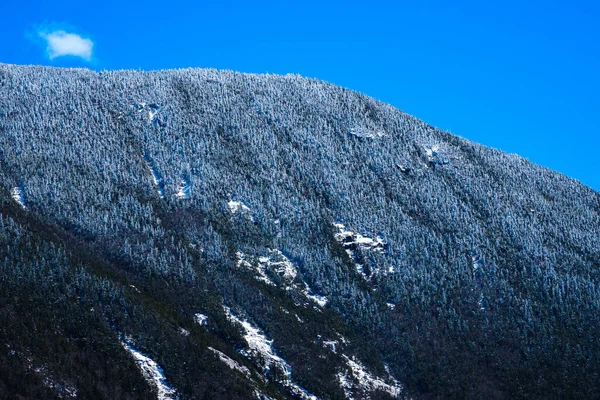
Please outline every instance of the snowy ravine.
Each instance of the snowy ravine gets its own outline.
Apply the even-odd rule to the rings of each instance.
[[[343,355],[351,374],[350,378],[346,372],[338,372],[338,378],[340,385],[344,391],[347,398],[353,399],[352,392],[353,389],[364,393],[368,393],[377,390],[385,392],[395,398],[399,398],[403,389],[402,385],[390,375],[388,368],[386,367],[389,376],[388,379],[391,384],[378,377],[371,375],[363,365],[355,359],[351,359],[345,355]]]
[[[247,320],[243,320],[232,313],[229,307],[223,306],[224,310],[228,319],[232,322],[241,326],[244,331],[244,338],[247,342],[248,348],[240,351],[242,355],[260,363],[266,373],[273,367],[277,368],[283,372],[285,376],[281,384],[289,389],[294,395],[306,400],[317,400],[317,397],[309,393],[304,389],[292,381],[292,369],[286,361],[277,355],[273,347],[273,341],[268,339],[261,330],[251,324]]]
[[[176,390],[168,385],[162,369],[156,362],[135,349],[130,345],[121,340],[121,345],[132,355],[136,363],[140,369],[145,379],[153,386],[157,389],[157,400],[177,400]]]

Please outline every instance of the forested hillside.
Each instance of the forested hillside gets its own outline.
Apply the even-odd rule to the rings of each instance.
[[[128,71],[103,72],[0,64],[0,398],[163,399],[240,398],[366,399],[393,398],[438,399],[599,398],[600,385],[600,194],[563,175],[439,130],[388,105],[340,87],[296,76],[257,75],[202,69],[150,72]]]

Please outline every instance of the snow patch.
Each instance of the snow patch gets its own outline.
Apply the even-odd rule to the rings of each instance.
[[[397,398],[399,397],[403,389],[401,384],[389,374],[388,368],[388,379],[391,383],[388,383],[381,378],[376,377],[369,373],[365,367],[355,359],[351,359],[345,355],[343,356],[350,371],[349,371],[354,380],[349,379],[347,372],[342,372],[338,373],[338,381],[340,382],[340,386],[344,391],[347,398],[353,398],[350,394],[350,389],[357,389],[363,392],[372,392],[376,390],[380,390],[386,392],[391,396]],[[358,383],[357,385],[354,381]]]
[[[474,272],[480,269],[481,265],[482,265],[481,258],[478,256],[473,256],[472,258],[472,262],[473,270]]]
[[[323,346],[329,348],[333,353],[337,353],[337,347],[339,343],[339,342],[334,340],[331,340],[327,341],[323,341]]]
[[[309,299],[316,303],[321,307],[325,307],[326,305],[329,301],[327,297],[313,293],[311,289],[305,281],[304,284],[306,288],[303,292],[304,295]]]
[[[208,347],[208,349],[217,355],[221,361],[231,368],[232,370],[236,370],[248,377],[250,377],[250,371],[247,367],[243,366],[242,366],[236,361],[226,355],[220,351],[211,347]]]
[[[198,325],[202,326],[206,325],[208,318],[206,315],[200,313],[196,313],[194,316],[194,320]]]
[[[301,280],[301,283],[293,282],[296,278],[298,274],[297,269],[291,261],[279,250],[275,249],[276,250],[269,250],[269,256],[259,258],[259,262],[263,265],[263,271],[268,269],[278,274],[278,275],[291,286],[286,286],[286,290],[290,290],[294,288],[298,290],[310,300],[323,307],[328,303],[328,299],[325,297],[314,293],[307,283]]]
[[[146,380],[157,389],[158,396],[158,400],[165,400],[178,399],[175,389],[174,389],[167,384],[162,368],[154,361],[145,355],[135,349],[130,345],[123,341],[121,341],[121,345],[131,354]]]
[[[190,335],[190,332],[186,329],[182,327],[180,327],[179,330],[179,332],[182,336],[187,337]]]
[[[401,172],[406,174],[410,173],[412,169],[409,163],[398,163],[396,164],[400,171]]]
[[[435,164],[444,165],[449,163],[449,159],[446,155],[442,153],[438,145],[433,145],[429,146],[424,146],[425,152],[427,159],[430,164]]]
[[[238,213],[239,213],[245,216],[249,221],[254,222],[254,219],[251,214],[251,209],[244,204],[243,202],[239,201],[238,202],[232,200],[228,202],[228,206],[230,210],[230,212],[234,215]]]
[[[27,209],[24,199],[23,191],[21,187],[17,186],[12,189],[11,192],[12,199],[18,204],[20,205],[23,210]]]
[[[178,192],[176,193],[176,197],[179,199],[189,199],[190,197],[191,187],[191,183],[188,178],[184,177],[181,177],[180,182],[180,184],[178,188]]]
[[[396,306],[394,303],[386,303],[387,307],[391,310],[394,310]]]
[[[242,355],[259,363],[266,373],[272,367],[276,367],[285,374],[280,383],[289,389],[295,395],[303,399],[312,400],[317,400],[316,396],[312,395],[292,381],[292,372],[291,368],[287,362],[276,354],[273,345],[273,340],[269,340],[261,330],[251,324],[247,320],[243,320],[232,313],[229,307],[223,306],[224,310],[228,319],[236,324],[241,325],[244,331],[244,338],[247,344],[247,348],[240,351]]]
[[[362,127],[355,127],[349,130],[350,135],[356,136],[356,137],[373,139],[380,138],[386,136],[385,132],[383,130],[377,129],[371,130],[373,129],[366,129]]]
[[[158,114],[160,107],[155,104],[150,104],[148,107],[148,119],[150,123],[155,123],[156,115]]]
[[[161,108],[156,104],[152,103],[148,104],[144,102],[139,102],[141,103],[134,103],[133,106],[137,111],[139,113],[146,113],[148,118],[148,122],[152,123],[152,124],[156,123],[156,116]]]
[[[232,214],[234,214],[238,212],[239,211],[251,212],[250,208],[245,205],[244,203],[231,200],[228,203],[229,208]]]

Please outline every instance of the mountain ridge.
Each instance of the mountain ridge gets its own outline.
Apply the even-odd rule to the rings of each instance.
[[[80,397],[134,398],[145,391],[171,392],[144,381],[144,376],[121,342],[161,365],[166,380],[180,398],[249,396],[343,398],[393,396],[423,398],[462,398],[589,397],[597,387],[599,278],[600,256],[600,194],[569,177],[436,129],[392,107],[346,89],[292,75],[259,75],[202,69],[100,72],[0,65],[0,134],[6,143],[0,151],[1,209],[4,247],[2,275],[5,308],[23,309],[31,301],[46,312],[37,316],[2,313],[3,327],[55,320],[69,333],[55,334],[47,347],[35,345],[40,333],[1,331],[4,342],[19,349],[0,362],[39,379],[33,389],[67,396],[56,387],[76,389]],[[103,345],[67,350],[74,358],[68,362],[49,352],[50,344],[79,339],[88,344],[92,338]],[[118,364],[126,377],[107,386],[104,369],[83,373],[95,359]],[[20,392],[28,395],[20,377],[0,381],[0,393]],[[77,318],[34,300],[52,298]],[[19,295],[25,288],[33,294],[30,301]],[[205,323],[194,323],[196,314],[207,316]],[[92,330],[78,321],[94,321]],[[49,277],[57,280],[56,287],[48,286]]]

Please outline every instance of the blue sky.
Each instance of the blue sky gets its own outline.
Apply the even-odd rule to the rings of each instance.
[[[53,1],[7,0],[0,3],[0,63],[84,66],[95,69],[157,69],[187,67],[210,67],[248,72],[295,73],[321,79],[359,91],[391,104],[440,128],[481,143],[524,156],[534,162],[562,172],[600,191],[600,4],[592,1],[504,1],[495,3],[480,1],[304,1],[300,2],[180,1]],[[70,52],[78,56],[63,55]]]

